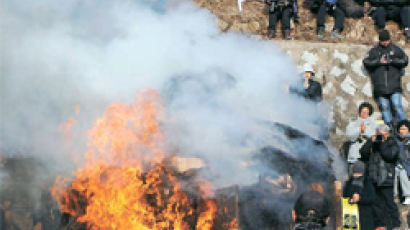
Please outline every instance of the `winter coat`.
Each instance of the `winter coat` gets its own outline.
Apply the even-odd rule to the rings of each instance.
[[[395,171],[395,165],[398,159],[399,151],[399,147],[395,139],[390,136],[386,141],[380,142],[373,142],[369,138],[360,150],[361,158],[362,161],[367,162],[367,173],[369,177],[372,181],[377,187],[393,187],[394,183]]]
[[[377,125],[373,118],[369,117],[365,119],[363,119],[359,117],[358,119],[349,123],[346,129],[346,135],[350,144],[348,152],[347,157],[348,162],[353,163],[358,159],[360,158],[360,152],[359,154],[360,149],[364,144],[366,142],[366,138],[370,138],[371,136],[375,135]],[[361,134],[360,128],[362,123],[362,122],[364,123],[366,127],[365,132],[362,136]]]
[[[293,93],[306,99],[316,102],[320,102],[322,99],[322,88],[319,82],[309,79],[309,86],[306,90],[303,85],[304,84],[304,80],[300,81],[300,83],[294,87],[291,87],[290,89],[291,93]]]
[[[356,18],[360,18],[364,16],[364,7],[363,0],[338,0],[336,6],[340,8],[345,14],[346,17]],[[303,7],[309,9],[311,12],[316,13],[324,2],[326,0],[305,0],[303,3]]]
[[[363,61],[364,65],[368,71],[371,77],[371,81],[373,86],[373,96],[377,97],[385,95],[390,95],[397,92],[402,93],[401,78],[404,73],[404,69],[408,64],[408,57],[402,49],[396,45],[391,42],[387,47],[383,47],[383,46],[379,44],[373,47],[367,54]],[[382,56],[386,56],[388,60],[388,64],[382,64],[380,60]]]
[[[400,163],[406,171],[408,176],[410,177],[410,152],[409,154],[410,146],[410,134],[409,134],[405,136],[398,135],[396,138],[397,141],[400,149],[399,160],[398,158],[398,163]]]
[[[376,199],[376,195],[373,184],[371,182],[367,177],[363,177],[361,183],[356,183],[356,179],[350,178],[345,184],[343,188],[343,197],[347,198],[351,198],[355,192],[360,195],[360,199],[358,203],[360,222],[360,230],[374,230],[374,226],[373,213],[372,206]]]

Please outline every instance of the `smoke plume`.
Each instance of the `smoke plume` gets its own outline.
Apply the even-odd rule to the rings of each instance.
[[[138,0],[111,1],[107,0],[91,1],[53,1],[49,0],[27,1],[17,1],[6,0],[0,5],[2,34],[1,49],[1,68],[0,113],[1,135],[0,150],[2,154],[34,155],[39,158],[56,161],[55,168],[59,170],[70,168],[67,157],[74,154],[80,158],[86,142],[86,133],[108,105],[115,102],[128,103],[134,100],[135,95],[140,89],[151,88],[159,90],[164,100],[167,115],[163,125],[169,143],[180,155],[200,157],[208,164],[204,172],[217,187],[253,183],[265,168],[249,167],[253,152],[267,145],[282,145],[273,137],[284,135],[271,128],[270,122],[282,122],[317,138],[318,125],[314,122],[321,116],[317,111],[316,105],[289,95],[288,87],[300,79],[295,63],[271,42],[237,33],[222,33],[217,29],[217,19],[206,10],[198,8],[192,1],[162,1]],[[60,126],[70,118],[74,121],[70,136],[72,144],[68,147]]]

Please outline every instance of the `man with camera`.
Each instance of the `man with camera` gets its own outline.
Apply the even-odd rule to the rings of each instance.
[[[269,15],[268,38],[272,38],[276,37],[276,24],[278,19],[281,18],[282,27],[282,35],[284,39],[289,40],[291,39],[290,32],[290,21],[293,14],[295,24],[296,23],[299,23],[298,8],[296,0],[265,0],[265,3],[269,5]]]
[[[395,166],[400,152],[399,147],[395,139],[390,134],[390,130],[389,126],[382,124],[377,128],[376,135],[367,140],[367,141],[360,150],[361,158],[362,161],[367,162],[367,173],[374,186],[376,194],[376,200],[373,207],[375,218],[375,227],[386,228],[389,224],[394,229],[400,227],[400,222],[398,209],[394,201],[394,193]]]
[[[310,190],[305,192],[300,195],[295,203],[294,208],[292,212],[292,218],[296,225],[295,224],[294,230],[319,230],[325,228],[329,222],[330,218],[330,206],[328,201],[325,196],[316,191]]]
[[[392,105],[395,115],[395,122],[399,122],[405,119],[405,113],[404,113],[401,101],[402,86],[401,79],[404,74],[404,69],[408,64],[408,57],[401,48],[391,42],[389,32],[386,30],[382,30],[379,34],[379,44],[370,49],[363,61],[364,66],[370,74],[371,80],[373,87],[373,95],[378,104],[385,123],[393,129],[393,122],[394,122],[390,105]]]

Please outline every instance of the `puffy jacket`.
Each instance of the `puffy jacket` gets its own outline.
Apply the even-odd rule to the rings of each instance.
[[[383,46],[379,44],[372,48],[367,54],[363,61],[364,65],[370,74],[373,87],[373,96],[378,97],[384,95],[390,95],[398,92],[402,92],[401,82],[401,78],[404,73],[404,69],[408,64],[408,57],[402,49],[396,45],[391,42],[387,47],[383,47]],[[382,56],[386,56],[388,63],[384,64],[381,63],[380,60]]]
[[[372,142],[370,138],[362,147],[360,150],[361,158],[364,162],[368,161],[368,170],[367,172],[370,179],[379,187],[392,187],[394,183],[395,171],[395,166],[398,159],[399,153],[399,147],[395,139],[390,136],[386,141],[380,142]]]

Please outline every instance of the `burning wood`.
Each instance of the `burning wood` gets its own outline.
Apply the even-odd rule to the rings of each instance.
[[[77,171],[73,180],[67,182],[67,178],[57,180],[52,190],[54,195],[59,201],[61,211],[75,217],[78,222],[85,224],[86,228],[91,230],[134,229],[160,230],[165,229],[193,229],[204,230],[213,228],[218,208],[216,202],[206,196],[209,189],[205,181],[198,177],[190,178],[189,183],[185,183],[180,174],[166,162],[170,161],[164,149],[165,139],[160,130],[159,121],[162,113],[158,94],[153,91],[147,91],[139,96],[136,104],[128,106],[119,104],[109,107],[104,117],[98,121],[90,134],[89,150],[86,154],[86,165]],[[226,229],[233,229],[236,224],[229,223]],[[69,184],[68,188],[63,185]]]

